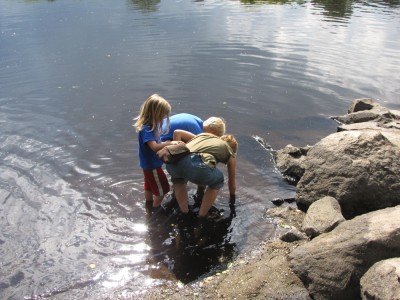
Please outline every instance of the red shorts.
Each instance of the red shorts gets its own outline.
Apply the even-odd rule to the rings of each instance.
[[[143,170],[144,176],[144,190],[147,191],[151,191],[153,195],[158,196],[162,196],[169,192],[170,190],[170,186],[167,178],[161,166],[159,168],[151,170]]]

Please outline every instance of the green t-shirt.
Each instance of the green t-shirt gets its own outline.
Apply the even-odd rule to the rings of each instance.
[[[199,153],[204,163],[211,168],[216,168],[217,163],[221,162],[225,164],[228,162],[231,156],[235,157],[235,154],[231,147],[227,143],[216,136],[208,133],[203,133],[196,136],[186,144],[192,153]]]

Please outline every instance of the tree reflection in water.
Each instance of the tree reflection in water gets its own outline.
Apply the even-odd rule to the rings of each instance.
[[[133,6],[136,9],[145,12],[152,12],[157,11],[160,0],[129,0],[128,3],[128,4]]]

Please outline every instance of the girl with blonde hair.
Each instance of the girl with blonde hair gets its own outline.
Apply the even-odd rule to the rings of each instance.
[[[153,94],[145,101],[141,107],[139,115],[135,119],[136,121],[134,125],[138,134],[139,150],[138,148],[139,162],[144,174],[144,191],[146,203],[146,207],[151,205],[154,209],[159,207],[165,195],[169,192],[170,188],[168,180],[162,168],[163,163],[158,157],[156,152],[160,150],[167,145],[176,143],[178,142],[168,141],[162,142],[160,136],[168,132],[169,128],[169,118],[171,111],[171,106],[167,100],[157,94]],[[162,128],[164,118],[166,119],[167,125],[164,131]]]

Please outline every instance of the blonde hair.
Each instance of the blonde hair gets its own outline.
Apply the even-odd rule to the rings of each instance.
[[[135,119],[136,121],[134,125],[136,129],[136,132],[140,132],[143,128],[145,124],[151,127],[150,131],[154,131],[156,136],[168,133],[170,125],[169,117],[171,110],[171,106],[167,100],[157,94],[153,94],[147,98],[145,102],[142,104],[139,115]],[[164,118],[166,118],[167,125],[164,133],[162,127]]]
[[[215,134],[215,135],[220,137],[225,134],[225,121],[223,118],[217,117],[211,117],[209,118],[203,122],[203,131],[209,133]]]
[[[227,142],[230,147],[231,147],[235,154],[236,152],[237,154],[238,144],[238,143],[234,136],[230,134],[227,134],[220,137],[223,141]]]

